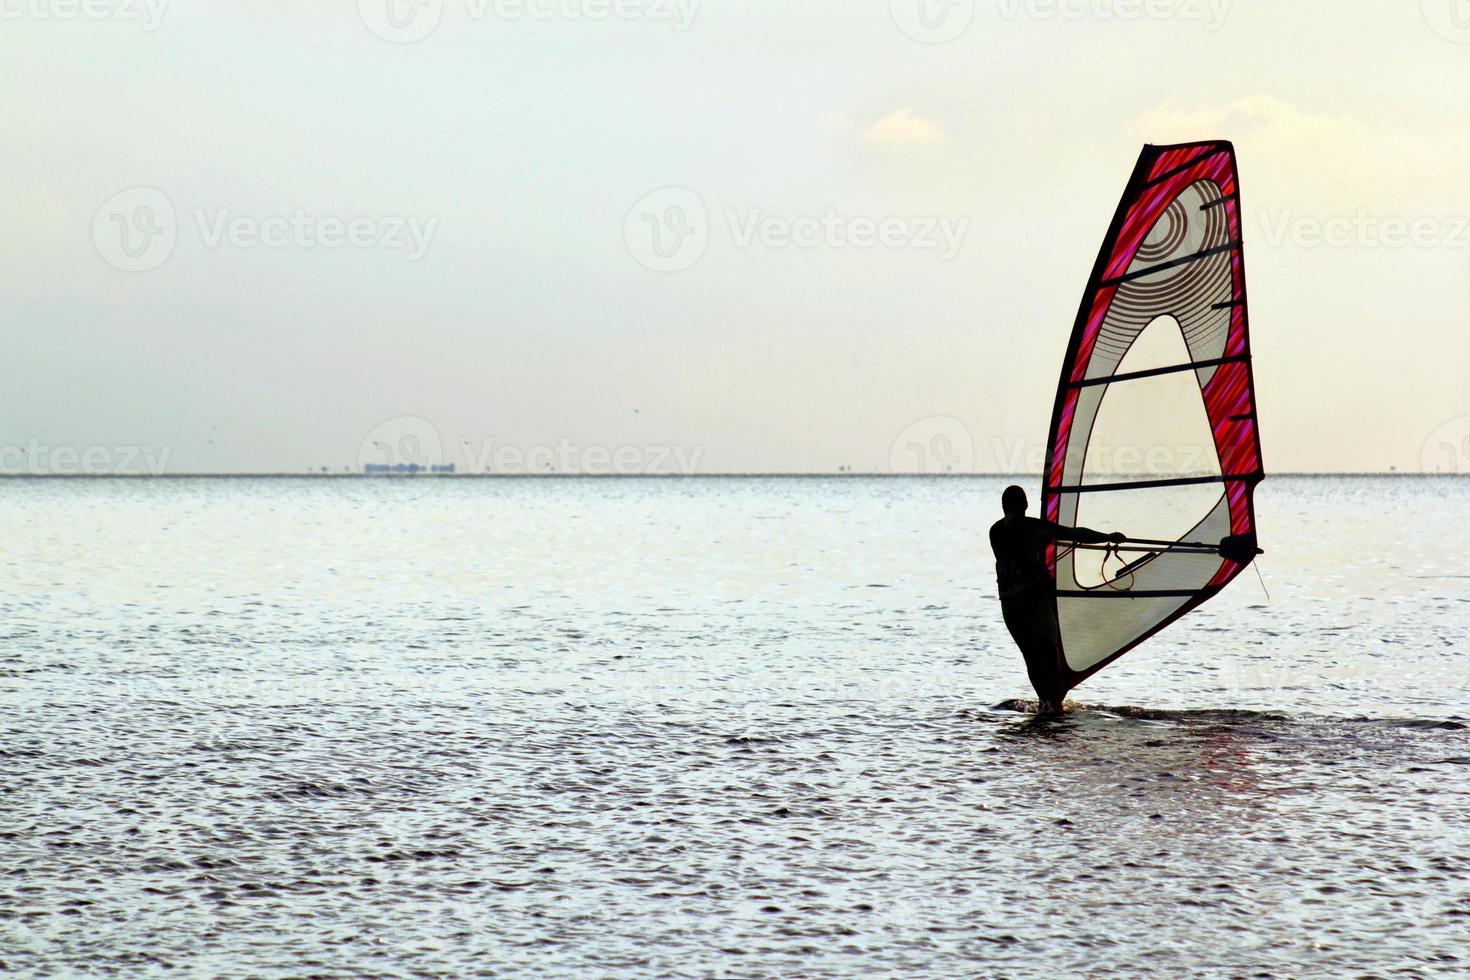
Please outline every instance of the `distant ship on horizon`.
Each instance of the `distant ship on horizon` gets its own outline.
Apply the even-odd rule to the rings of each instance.
[[[424,465],[413,463],[384,464],[378,463],[365,463],[362,469],[363,475],[382,476],[447,475],[456,475],[456,467],[454,463],[444,464]]]

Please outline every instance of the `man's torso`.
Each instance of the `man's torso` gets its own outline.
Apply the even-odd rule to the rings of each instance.
[[[1049,538],[1043,531],[1044,524],[1038,519],[1022,516],[1008,516],[993,524],[989,532],[991,545],[996,561],[997,580],[1001,598],[1006,599],[1049,584],[1046,560],[1046,548]]]

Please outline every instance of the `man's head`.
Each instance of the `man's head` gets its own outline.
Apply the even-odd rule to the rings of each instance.
[[[1002,504],[1003,512],[1007,515],[1019,516],[1024,514],[1028,506],[1028,500],[1024,489],[1017,485],[1011,485],[1006,488],[1002,496]]]

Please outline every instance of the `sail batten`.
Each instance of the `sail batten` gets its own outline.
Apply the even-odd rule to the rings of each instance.
[[[1143,148],[1098,255],[1070,337],[1055,401],[1043,482],[1042,517],[1061,524],[1114,530],[1112,514],[1170,515],[1179,525],[1155,536],[1166,543],[1111,575],[1084,551],[1053,546],[1048,555],[1058,620],[1062,672],[1073,686],[1214,595],[1244,569],[1256,547],[1253,490],[1263,477],[1250,353],[1239,191],[1234,148],[1225,140]],[[1120,415],[1122,427],[1165,425],[1196,414],[1201,435],[1190,446],[1141,434],[1124,437],[1136,457],[1164,455],[1162,466],[1128,472],[1105,458],[1103,432],[1114,438],[1119,427],[1098,422]],[[1168,356],[1161,345],[1138,341],[1144,335],[1162,337],[1184,356]],[[1217,552],[1189,544],[1201,541],[1235,542]],[[1166,397],[1194,402],[1186,411],[1162,400]],[[1137,363],[1145,349],[1154,354],[1152,365]],[[1132,599],[1127,602],[1091,603],[1092,598]]]
[[[1243,354],[1229,357],[1223,357],[1172,365],[1146,370],[1122,373],[1094,378],[1088,378],[1078,382],[1068,382],[1071,387],[1078,388],[1155,377],[1167,374],[1219,366],[1223,364],[1244,360]]]
[[[1120,590],[1094,589],[1058,590],[1057,595],[1061,597],[1094,599],[1131,599],[1154,598],[1194,598],[1212,595],[1217,592],[1218,588],[1207,588],[1195,590]]]
[[[1139,279],[1220,254],[1239,247],[1241,242],[1230,242],[1152,266],[1130,271],[1113,279],[1105,281],[1103,285],[1114,285]]]
[[[1151,480],[1136,480],[1054,487],[1048,487],[1047,492],[1054,494],[1069,494],[1105,492],[1114,492],[1126,490],[1151,489],[1203,485],[1262,479],[1264,474],[1260,472],[1253,473],[1186,477]]]

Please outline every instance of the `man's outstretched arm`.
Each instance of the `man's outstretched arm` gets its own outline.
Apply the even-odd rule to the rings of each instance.
[[[1049,539],[1069,543],[1092,544],[1109,542],[1120,543],[1127,539],[1122,532],[1105,533],[1083,527],[1069,527],[1046,521],[1039,521]]]

